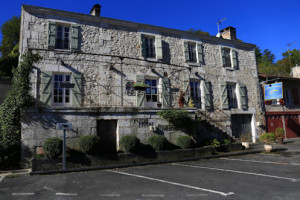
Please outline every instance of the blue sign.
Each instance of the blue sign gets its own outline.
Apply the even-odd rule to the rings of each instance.
[[[265,96],[265,100],[270,100],[274,99],[283,98],[283,93],[282,82],[278,82],[280,83],[269,84],[264,86]]]

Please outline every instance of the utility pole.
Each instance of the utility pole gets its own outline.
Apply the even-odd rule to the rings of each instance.
[[[291,67],[291,62],[289,49],[292,44],[296,43],[296,41],[295,41],[291,43],[290,43],[287,44],[287,47],[289,60],[290,70],[292,66]]]

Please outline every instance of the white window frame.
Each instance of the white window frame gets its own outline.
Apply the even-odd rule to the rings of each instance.
[[[188,42],[189,58],[189,62],[192,63],[198,63],[199,60],[197,54],[198,54],[197,43],[193,42]],[[193,59],[191,59],[191,55],[193,55]],[[193,49],[192,47],[193,44]]]
[[[146,46],[145,53],[146,51],[146,58],[155,59],[156,57],[156,53],[155,38],[156,40],[155,36],[147,35],[143,35],[145,36]],[[151,40],[152,42],[152,49],[151,46]]]
[[[71,48],[71,29],[70,25],[62,24],[58,23],[57,25],[56,23],[56,27],[55,42],[55,49],[66,50],[70,50]],[[62,34],[61,45],[62,46],[58,47],[58,27],[62,27]],[[68,42],[68,48],[63,47],[65,46],[65,28],[68,28],[69,29]]]
[[[202,93],[203,91],[201,89],[201,80],[190,79],[189,84],[189,95],[191,99],[192,99],[195,106],[197,108],[201,109],[202,107],[202,99],[203,95]],[[193,87],[191,85],[192,82],[194,86],[195,86],[195,83],[197,83],[197,86],[195,87]],[[194,97],[196,96],[191,94],[198,94],[197,97]],[[195,98],[197,98],[198,99],[196,103]],[[193,92],[192,90],[193,88]]]
[[[240,100],[239,97],[240,96],[238,90],[238,84],[234,82],[226,82],[226,86],[228,99],[228,103],[229,109],[233,109],[240,108],[241,106]],[[231,99],[233,99],[234,99],[234,98],[232,98],[233,94],[235,94],[235,100],[236,101],[234,107],[232,107],[233,105]],[[229,86],[233,86],[235,87],[234,92],[231,88],[231,95],[229,91]]]
[[[70,73],[54,72],[53,71],[52,78],[52,104],[53,106],[57,106],[59,107],[64,106],[68,107],[72,105],[72,89],[70,88],[62,88],[63,91],[62,98],[63,101],[60,103],[54,101],[55,99],[55,92],[54,94],[55,86],[55,76],[58,75],[62,75],[63,77],[63,81],[61,82],[65,82],[67,74],[70,78],[69,82],[72,83],[72,74]],[[69,102],[67,103],[65,102],[66,98],[66,89],[70,90],[69,91]]]
[[[147,90],[145,93],[145,107],[148,107],[157,108],[157,103],[160,102],[161,102],[160,99],[160,94],[159,96],[160,92],[159,93],[160,89],[160,85],[159,87],[160,82],[158,78],[154,77],[145,77],[144,83],[145,82],[146,84],[146,80],[152,80],[150,81],[155,80],[156,82],[156,86],[154,87],[155,86],[150,86],[151,91],[150,95],[152,100],[152,96],[156,95],[157,100],[156,102],[152,101],[147,101]],[[156,94],[152,94],[152,89],[155,88],[156,88]],[[148,86],[147,88],[149,88]],[[149,97],[149,94],[148,95]]]

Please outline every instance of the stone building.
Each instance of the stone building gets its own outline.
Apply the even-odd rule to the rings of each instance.
[[[67,135],[69,141],[83,135],[99,135],[105,143],[105,148],[111,151],[117,151],[119,138],[127,134],[135,134],[144,142],[150,135],[158,133],[163,134],[171,141],[183,133],[175,129],[157,115],[158,110],[179,108],[179,101],[185,99],[184,109],[188,110],[192,116],[201,119],[203,123],[213,126],[229,135],[238,137],[242,132],[251,132],[254,142],[257,137],[259,129],[256,125],[262,118],[262,112],[258,89],[258,81],[254,45],[236,40],[236,29],[231,27],[222,32],[220,37],[209,36],[185,31],[109,18],[100,16],[101,6],[95,5],[91,11],[91,15],[70,12],[26,5],[22,5],[20,49],[21,53],[29,50],[40,53],[42,60],[36,65],[32,75],[32,94],[36,101],[35,107],[24,113],[22,125],[22,141],[24,154],[36,146],[41,146],[44,140],[49,137],[61,137],[61,132],[55,129],[56,123],[68,122],[73,124],[73,128]],[[135,83],[144,83],[148,86],[145,91],[138,91],[133,88]],[[204,125],[202,130],[197,131],[199,135],[204,134]],[[192,103],[193,99],[194,108],[189,108],[188,102]]]

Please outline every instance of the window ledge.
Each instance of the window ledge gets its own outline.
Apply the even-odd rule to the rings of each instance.
[[[197,67],[201,67],[201,63],[192,62],[188,62],[186,63],[190,66]]]
[[[235,71],[235,69],[231,67],[224,67],[226,70],[231,71]]]

